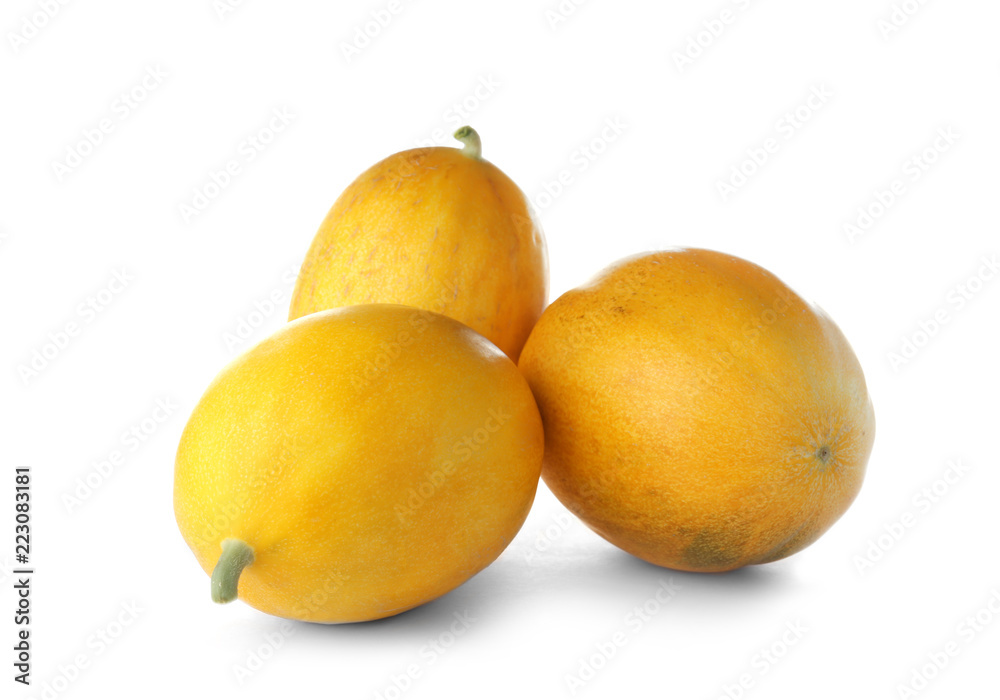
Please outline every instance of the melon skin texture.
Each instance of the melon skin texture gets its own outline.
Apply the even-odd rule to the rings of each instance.
[[[543,232],[524,193],[497,167],[482,158],[480,136],[467,126],[455,134],[467,144],[463,149],[444,147],[421,148],[396,153],[366,170],[339,196],[322,223],[310,247],[295,286],[289,312],[290,320],[321,310],[360,303],[397,303],[435,311],[463,322],[497,345],[515,362],[531,330],[546,305],[548,292],[548,257]]]
[[[212,577],[212,596],[219,603],[238,598],[264,612],[281,617],[324,623],[354,622],[387,617],[426,603],[454,589],[496,559],[518,532],[532,504],[540,473],[544,438],[537,407],[525,380],[504,352],[466,326],[433,312],[395,305],[364,305],[315,313],[291,323],[232,362],[214,380],[194,410],[183,432],[175,464],[174,507],[179,529],[204,571]]]
[[[861,486],[875,434],[874,413],[860,364],[844,335],[826,314],[803,300],[770,272],[740,258],[709,250],[681,249],[637,256],[613,264],[587,285],[563,294],[546,310],[525,346],[519,365],[534,393],[542,415],[546,442],[543,479],[556,496],[592,529],[617,546],[651,563],[679,570],[717,572],[782,559],[814,543],[851,505]]]

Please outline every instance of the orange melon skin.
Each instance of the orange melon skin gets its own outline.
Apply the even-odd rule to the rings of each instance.
[[[517,368],[500,350],[464,325],[428,311],[393,305],[362,305],[313,314],[287,325],[234,360],[213,381],[193,411],[178,446],[174,475],[174,510],[179,529],[204,571],[211,576],[227,539],[238,539],[252,548],[255,557],[238,578],[238,597],[256,609],[276,616],[319,623],[359,622],[392,616],[445,595],[493,562],[514,538],[531,510],[541,468],[543,443],[542,426],[531,392]]]
[[[346,189],[333,205],[311,244],[293,293],[288,320],[326,309],[362,303],[397,303],[433,311],[461,321],[493,342],[515,362],[531,330],[546,305],[548,290],[547,252],[543,234],[523,192],[502,171],[484,159],[472,157],[455,148],[435,147],[409,150],[392,155],[367,170]]]
[[[545,312],[526,343],[519,365],[536,397],[545,429],[544,481],[563,504],[609,542],[651,563],[679,570],[717,572],[783,559],[815,542],[846,510],[859,492],[875,435],[874,413],[860,364],[844,335],[825,313],[804,301],[771,273],[745,260],[709,250],[681,249],[637,256],[615,263],[587,285],[563,294]]]

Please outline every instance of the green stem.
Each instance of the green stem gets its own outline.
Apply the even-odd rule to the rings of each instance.
[[[211,581],[211,590],[212,600],[217,603],[229,603],[237,598],[238,582],[243,569],[254,561],[254,550],[240,539],[229,538],[222,541],[222,553],[212,574]]]
[[[480,135],[470,126],[463,126],[454,133],[454,137],[465,145],[462,150],[463,154],[471,158],[478,160],[482,159],[482,145]]]

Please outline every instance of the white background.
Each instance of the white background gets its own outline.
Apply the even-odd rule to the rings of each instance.
[[[0,625],[3,697],[72,698],[163,696],[366,698],[570,697],[570,675],[586,679],[574,697],[745,698],[892,698],[950,643],[956,652],[917,698],[997,697],[994,668],[1000,644],[1000,592],[997,419],[1000,280],[981,278],[982,258],[998,254],[1000,6],[989,0],[905,3],[913,16],[887,31],[891,0],[809,3],[792,0],[719,0],[673,3],[591,0],[554,22],[558,2],[402,0],[389,24],[348,60],[342,47],[390,4],[248,1],[221,15],[211,0],[164,3],[101,0],[66,3],[48,20],[30,0],[6,0],[0,13],[0,276],[3,590],[0,609],[13,611],[13,466],[33,465],[33,681],[30,691],[12,682],[13,615]],[[621,256],[676,245],[717,248],[762,264],[829,312],[851,340],[866,372],[879,426],[866,482],[855,505],[818,543],[789,559],[724,575],[688,575],[654,567],[621,553],[571,518],[543,485],[522,533],[494,565],[451,594],[412,612],[375,623],[342,626],[290,625],[238,603],[223,607],[210,603],[208,580],[179,536],[171,504],[173,455],[188,412],[226,361],[282,324],[294,274],[327,208],[356,175],[381,158],[431,138],[452,146],[448,134],[467,121],[482,133],[485,156],[518,182],[539,209],[550,247],[552,300]],[[241,171],[203,211],[186,221],[180,209],[234,158]],[[125,459],[82,503],[69,507],[64,497],[116,449]],[[736,192],[724,197],[718,186],[770,137],[778,146]],[[80,330],[34,377],[20,370],[70,322]],[[244,141],[267,126],[275,108],[295,116],[251,161]],[[676,56],[725,9],[730,21],[683,67]],[[121,271],[132,280],[97,314],[80,309]],[[104,119],[108,132],[69,174],[55,172]],[[158,70],[163,75],[134,107],[120,100]],[[905,190],[882,212],[875,195],[897,180]],[[806,103],[813,89],[828,96],[803,109],[796,129],[786,115]],[[596,654],[620,631],[625,642],[607,662]],[[455,613],[475,618],[459,637],[448,636]],[[159,399],[176,406],[161,424],[149,422]],[[874,215],[853,237],[843,227],[858,220],[860,207]],[[235,345],[225,338],[252,320],[252,337]],[[654,602],[663,580],[678,589],[668,604]],[[146,420],[143,442],[123,442],[123,434]],[[551,185],[565,169],[571,182],[559,192]],[[900,362],[906,338],[922,346]],[[973,635],[964,620],[979,613],[983,622]],[[634,608],[653,611],[640,626]],[[398,678],[416,664],[416,680]],[[118,634],[107,647],[97,634]]]

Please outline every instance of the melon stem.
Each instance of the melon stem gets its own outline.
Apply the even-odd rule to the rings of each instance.
[[[213,571],[211,578],[211,590],[212,600],[217,603],[229,603],[237,598],[239,578],[244,568],[254,562],[254,551],[250,546],[241,540],[233,538],[227,538],[221,542],[222,553]]]
[[[463,126],[454,133],[454,137],[465,145],[462,150],[463,154],[471,158],[478,160],[482,160],[482,145],[480,135],[470,126]]]

